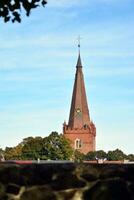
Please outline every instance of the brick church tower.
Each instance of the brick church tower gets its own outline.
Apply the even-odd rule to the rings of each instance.
[[[90,151],[95,151],[95,144],[96,128],[94,124],[90,119],[86,95],[84,80],[82,69],[82,64],[81,59],[80,52],[79,50],[78,62],[77,60],[75,79],[74,86],[73,90],[71,106],[70,110],[70,114],[68,124],[65,123],[67,122],[64,122],[63,127],[63,133],[66,138],[70,139],[73,149],[76,149],[85,154],[89,152]]]

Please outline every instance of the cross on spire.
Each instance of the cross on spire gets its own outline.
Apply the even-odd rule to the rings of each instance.
[[[90,118],[87,100],[84,80],[84,76],[82,70],[82,66],[80,52],[80,41],[81,37],[79,36],[77,42],[78,40],[78,49],[79,47],[78,58],[76,67],[76,71],[75,78],[73,91],[69,119],[68,123],[67,125],[64,121],[63,128],[63,133],[65,137],[71,141],[71,145],[74,150],[77,149],[82,153],[86,154],[90,151],[95,151],[95,142],[96,130],[95,126],[91,120]]]
[[[80,53],[81,42],[80,44],[82,38],[81,38],[80,34],[78,37],[78,48]]]

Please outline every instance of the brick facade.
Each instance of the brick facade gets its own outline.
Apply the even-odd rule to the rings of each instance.
[[[69,139],[71,141],[71,145],[73,149],[76,149],[80,151],[80,152],[85,154],[89,152],[90,151],[95,151],[95,147],[96,145],[95,143],[96,129],[93,123],[89,129],[89,127],[85,128],[77,129],[78,128],[74,129],[70,129],[64,122],[63,128],[63,132],[65,137]],[[82,146],[78,147],[76,145],[77,140],[81,140],[81,145]]]

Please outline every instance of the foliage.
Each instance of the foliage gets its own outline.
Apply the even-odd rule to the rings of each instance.
[[[105,159],[107,157],[107,153],[102,150],[98,150],[97,152],[96,150],[96,158],[99,159]]]
[[[22,146],[23,146],[21,155],[21,159],[26,160],[35,160],[41,157],[42,149],[42,139],[41,137],[37,137],[33,138],[34,137],[29,137],[24,139],[23,138]]]
[[[127,155],[122,151],[118,149],[112,151],[108,151],[107,154],[105,151],[101,150],[89,152],[82,158],[84,160],[90,160],[105,159],[111,161],[125,160],[126,159],[130,161],[134,161],[134,154],[131,154]],[[81,156],[81,155],[78,154],[77,157],[78,160],[79,155],[81,159]]]
[[[129,154],[127,157],[128,160],[130,161],[134,161],[134,154]]]
[[[4,151],[1,147],[0,150],[0,161],[4,159]]]
[[[21,145],[17,145],[16,147],[6,147],[4,152],[4,156],[6,160],[20,160],[21,159],[22,147]]]
[[[0,3],[0,18],[1,16],[4,20],[4,22],[8,22],[8,21],[12,20],[12,22],[15,22],[16,21],[20,23],[21,21],[21,12],[23,9],[26,13],[26,16],[29,16],[32,9],[33,9],[41,5],[44,6],[48,2],[45,0],[1,0]]]
[[[38,160],[36,159],[45,160],[73,160],[77,162],[81,162],[84,160],[93,160],[100,159],[113,160],[123,160],[128,159],[126,160],[134,161],[134,155],[132,154],[127,155],[123,153],[124,152],[118,149],[117,149],[113,151],[109,151],[106,153],[105,151],[101,150],[96,151],[87,153],[86,155],[82,154],[81,152],[77,150],[73,150],[70,144],[71,144],[69,140],[64,137],[65,136],[56,132],[52,132],[48,137],[43,137],[45,138],[39,137],[30,137],[24,138],[22,142],[16,146],[14,147],[6,147],[5,150],[0,149],[0,152],[3,158],[3,154],[6,160]]]
[[[90,151],[92,152],[88,152],[85,156],[85,160],[95,160],[96,158],[96,151]]]
[[[102,150],[98,150],[100,151],[96,151],[87,153],[87,155],[85,157],[86,160],[91,160],[102,159],[107,158],[107,153]]]
[[[70,141],[63,136],[61,133],[59,136],[57,132],[52,132],[49,136],[43,139],[43,155],[47,156],[45,157],[52,160],[68,160],[72,157],[73,151],[70,145]]]
[[[0,150],[0,154],[4,152],[4,151],[1,147]]]
[[[126,154],[124,154],[121,150],[117,149],[113,151],[108,151],[107,155],[107,159],[110,160],[123,160],[127,158]]]
[[[129,154],[127,157],[127,155],[123,153],[124,152],[118,149],[117,149],[113,151],[108,151],[107,153],[102,150],[91,152],[87,153],[85,156],[85,160],[90,160],[101,159],[105,159],[110,161],[114,160],[112,161],[119,160],[123,160],[127,159],[131,161],[134,161],[134,156],[133,154]]]
[[[73,156],[73,160],[76,162],[81,162],[85,159],[85,155],[79,151],[77,150],[75,150]]]
[[[5,152],[4,152],[6,160],[38,160],[36,159],[45,160],[49,160],[47,159],[54,160],[68,160],[72,157],[73,151],[70,145],[70,141],[66,139],[63,135],[60,135],[56,132],[52,132],[49,136],[44,138],[40,137],[34,137],[36,138],[31,137],[25,138],[23,140],[20,144],[15,147],[6,147]]]

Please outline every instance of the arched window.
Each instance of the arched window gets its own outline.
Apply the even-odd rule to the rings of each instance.
[[[82,143],[81,139],[76,139],[75,142],[75,149],[79,149],[82,148]]]

